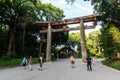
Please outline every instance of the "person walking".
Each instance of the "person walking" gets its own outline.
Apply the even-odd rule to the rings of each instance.
[[[32,56],[30,56],[30,59],[28,64],[29,68],[29,71],[32,71],[33,70],[32,65]]]
[[[87,60],[87,71],[92,71],[92,65],[91,67],[92,62],[92,58],[91,58],[88,56],[86,60]]]
[[[74,64],[75,64],[75,60],[73,56],[70,57],[71,67],[74,68],[75,67]]]
[[[39,61],[40,67],[39,65],[39,70],[42,70],[42,65],[43,63],[42,56],[39,57]]]

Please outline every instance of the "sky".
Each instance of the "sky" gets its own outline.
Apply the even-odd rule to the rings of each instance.
[[[41,0],[43,4],[44,3],[50,3],[55,6],[59,8],[64,11],[65,18],[63,19],[67,19],[72,18],[85,16],[93,14],[93,6],[91,6],[91,2],[89,1],[79,0],[75,0],[75,1],[72,5],[70,4],[66,4],[68,3],[64,1],[66,0]],[[85,33],[88,34],[93,31],[96,30],[98,30],[100,28],[99,24],[98,27],[97,25],[95,29],[93,29],[85,30]],[[79,24],[75,24],[73,25],[68,26],[70,27],[75,27],[81,25]],[[72,32],[78,32],[79,30],[75,31],[69,31]]]

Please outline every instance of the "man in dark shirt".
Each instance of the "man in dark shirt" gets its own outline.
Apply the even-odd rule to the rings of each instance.
[[[91,67],[92,62],[92,58],[91,58],[88,56],[86,60],[87,60],[87,69],[88,71],[92,71],[92,65]]]

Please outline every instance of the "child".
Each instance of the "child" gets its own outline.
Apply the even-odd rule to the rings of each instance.
[[[40,65],[39,70],[42,70],[42,56],[40,56],[39,59],[39,63]]]
[[[32,65],[32,56],[30,56],[30,59],[28,64],[29,68],[29,71],[32,71],[33,70]]]
[[[71,67],[74,68],[75,61],[73,56],[70,57]]]

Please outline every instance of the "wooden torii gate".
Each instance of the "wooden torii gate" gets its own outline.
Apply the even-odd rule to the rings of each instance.
[[[80,30],[81,42],[80,41],[81,45],[82,57],[82,61],[83,63],[86,62],[87,52],[86,46],[85,35],[85,29],[88,29],[95,28],[96,24],[94,24],[91,26],[84,26],[84,23],[88,22],[92,22],[96,21],[96,17],[98,16],[97,12],[96,14],[94,14],[86,16],[80,17],[69,19],[62,20],[58,21],[48,21],[44,22],[43,20],[43,22],[41,21],[35,22],[39,25],[37,26],[43,27],[47,27],[47,29],[41,30],[38,32],[43,33],[47,33],[47,41],[46,56],[46,62],[50,62],[51,60],[51,39],[52,35],[51,37],[52,32],[68,31],[71,30]],[[64,26],[70,24],[78,24],[76,23],[80,23],[80,26],[78,26],[74,28],[68,28],[64,27],[61,29],[52,29],[52,27],[57,26],[63,25]]]

